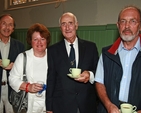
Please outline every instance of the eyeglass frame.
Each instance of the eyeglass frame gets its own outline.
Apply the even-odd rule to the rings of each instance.
[[[141,22],[141,21],[137,21],[136,19],[131,19],[128,21],[125,19],[122,19],[117,22],[121,25],[126,25],[127,23],[128,22],[129,24],[130,25],[135,26],[136,24]]]
[[[14,28],[14,24],[12,23],[7,24],[5,21],[1,21],[0,24],[2,27],[7,27]]]

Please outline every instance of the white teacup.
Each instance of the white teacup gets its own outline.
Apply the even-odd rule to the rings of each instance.
[[[81,69],[79,68],[70,68],[69,70],[73,77],[77,78],[77,76],[78,78],[81,73]]]
[[[2,67],[4,67],[4,68],[8,66],[10,62],[10,60],[5,58],[6,59],[2,59]]]
[[[136,106],[132,106],[132,105],[128,103],[124,103],[120,105],[121,111],[121,113],[134,113],[136,111],[137,107]]]

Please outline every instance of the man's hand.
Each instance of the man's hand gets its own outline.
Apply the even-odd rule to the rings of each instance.
[[[7,70],[11,70],[13,66],[14,63],[12,61],[7,67],[3,67],[2,64],[2,59],[0,59],[0,65],[3,69]]]
[[[74,80],[81,82],[86,83],[88,82],[90,78],[90,74],[89,71],[83,71],[82,75],[81,73],[80,76],[80,77]]]
[[[120,113],[120,111],[117,106],[111,103],[111,105],[110,103],[107,109],[108,113]]]
[[[138,111],[137,112],[137,113],[141,113],[141,110],[140,110]]]
[[[12,62],[5,68],[3,69],[7,70],[11,70],[13,66],[14,63]]]

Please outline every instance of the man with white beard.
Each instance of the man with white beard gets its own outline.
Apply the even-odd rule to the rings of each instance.
[[[125,103],[129,103],[133,105],[137,106],[137,113],[141,113],[141,61],[141,36],[139,32],[141,28],[141,10],[138,8],[134,6],[127,6],[119,13],[117,25],[119,32],[120,36],[115,42],[113,45],[106,47],[102,49],[102,53],[99,60],[96,72],[96,77],[95,77],[97,93],[101,101],[98,106],[98,112],[96,113],[120,113],[119,108],[120,110],[120,104]]]

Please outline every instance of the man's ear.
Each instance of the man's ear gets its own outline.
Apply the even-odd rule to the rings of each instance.
[[[14,27],[12,33],[13,33],[15,29]]]
[[[141,22],[140,24],[140,27],[139,30],[141,34]]]
[[[117,28],[119,28],[119,23],[117,22],[116,26],[117,24]]]
[[[61,26],[59,26],[59,28],[62,32]]]
[[[78,28],[78,22],[75,23],[76,31]]]

